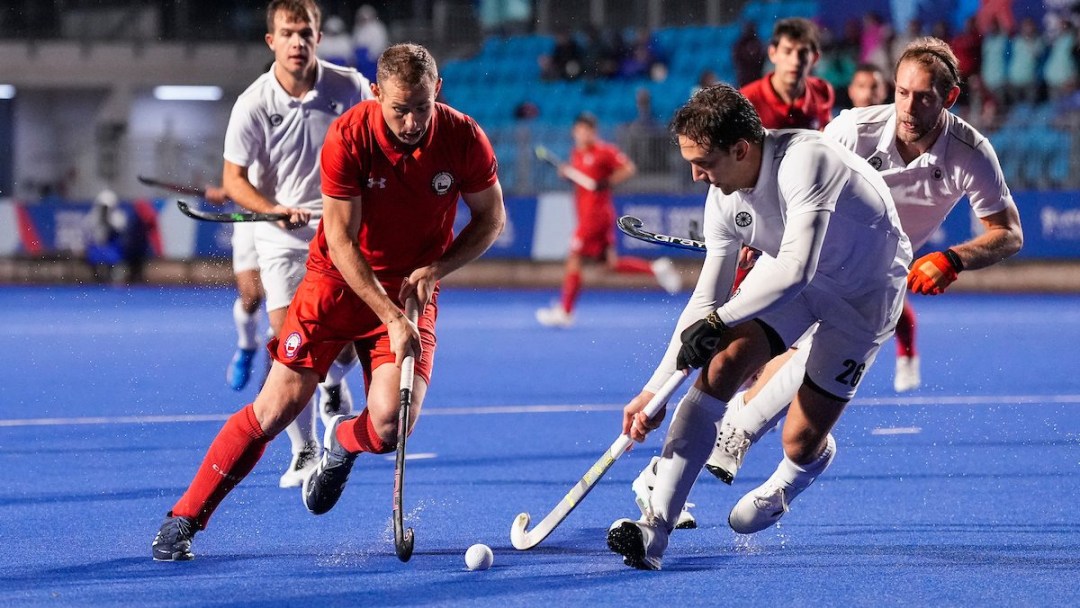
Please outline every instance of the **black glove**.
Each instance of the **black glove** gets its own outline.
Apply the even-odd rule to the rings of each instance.
[[[677,358],[677,369],[682,370],[688,368],[699,368],[705,366],[719,348],[721,338],[728,328],[720,319],[714,311],[704,318],[687,327],[680,335],[683,344]]]

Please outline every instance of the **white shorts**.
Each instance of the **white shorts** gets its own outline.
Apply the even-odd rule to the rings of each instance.
[[[266,310],[271,311],[286,307],[289,305],[306,271],[306,263],[309,252],[309,241],[313,236],[315,223],[308,227],[292,231],[286,231],[269,222],[258,223],[255,234],[255,244],[260,271],[260,277],[264,288]]]
[[[806,365],[806,374],[817,389],[841,400],[849,400],[855,395],[858,385],[873,363],[882,344],[892,336],[903,305],[906,282],[899,277],[885,289],[865,295],[855,300],[844,299],[811,286],[807,287],[793,300],[775,310],[762,315],[759,319],[778,333],[787,346],[799,341],[799,348],[810,348]],[[809,344],[803,335],[817,323],[817,327]]]
[[[233,230],[231,238],[233,271],[236,275],[246,271],[260,270],[255,245],[255,224],[248,222],[239,222],[232,225]]]

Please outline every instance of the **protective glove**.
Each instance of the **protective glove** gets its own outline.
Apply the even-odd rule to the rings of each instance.
[[[908,287],[912,292],[927,295],[937,295],[942,293],[957,279],[958,275],[963,269],[963,264],[956,252],[951,249],[947,249],[942,252],[936,252],[925,255],[914,262],[910,270],[907,280]]]
[[[714,311],[704,318],[688,326],[680,335],[682,346],[677,357],[677,369],[682,370],[688,368],[699,368],[705,365],[719,349],[721,338],[728,328],[720,319]]]

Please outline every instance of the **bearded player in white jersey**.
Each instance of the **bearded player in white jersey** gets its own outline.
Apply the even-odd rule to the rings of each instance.
[[[902,225],[916,251],[927,242],[961,198],[965,197],[985,229],[982,234],[942,251],[926,255],[914,262],[907,278],[910,291],[931,296],[943,293],[961,271],[986,267],[1014,255],[1024,243],[1019,215],[990,142],[971,126],[949,111],[959,93],[956,57],[944,41],[928,37],[912,41],[900,57],[895,74],[896,103],[843,111],[823,132],[869,162],[889,185]],[[733,397],[717,430],[718,438],[706,468],[722,481],[731,484],[749,448],[783,417],[805,374],[812,336],[799,342],[799,347],[772,361],[754,387]],[[774,490],[772,479],[745,495],[733,509],[728,522],[739,533],[752,533],[769,526],[788,510],[790,495],[775,518],[748,526],[746,514],[756,512]],[[634,483],[640,500],[647,500],[648,470]]]
[[[228,196],[240,205],[254,212],[289,214],[287,220],[277,223],[259,223],[255,229],[255,243],[271,329],[276,335],[280,330],[288,307],[305,272],[309,243],[315,232],[322,203],[319,167],[320,150],[331,122],[356,103],[371,96],[367,79],[352,69],[326,63],[316,58],[321,12],[312,0],[273,0],[268,6],[266,43],[274,54],[275,63],[236,100],[225,136],[223,186]],[[315,409],[314,402],[286,429],[292,445],[292,461],[278,483],[282,488],[298,487],[316,464],[320,448],[315,430]],[[319,411],[326,418],[351,411],[351,394],[343,378],[356,359],[352,347],[345,349],[320,386]],[[254,164],[260,168],[256,175],[249,170]]]
[[[644,389],[624,409],[623,431],[639,442],[660,425],[664,413],[648,420],[641,409],[676,369],[704,368],[675,411],[656,468],[654,487],[641,520],[619,519],[608,530],[608,545],[632,567],[659,570],[668,540],[697,476],[710,455],[727,402],[751,375],[817,325],[816,338],[808,353],[807,371],[787,418],[783,435],[785,459],[777,478],[780,502],[807,487],[830,463],[836,446],[830,432],[884,343],[890,338],[902,306],[905,280],[912,255],[884,180],[867,162],[819,132],[800,130],[766,131],[749,100],[727,84],[699,90],[675,115],[671,123],[683,158],[690,163],[694,180],[711,184],[704,208],[706,255],[696,288],[680,316],[665,355]],[[729,299],[740,249],[745,244],[768,254]]]

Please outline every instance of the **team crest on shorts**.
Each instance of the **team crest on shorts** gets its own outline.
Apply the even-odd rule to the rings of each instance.
[[[868,164],[876,170],[880,170],[881,166],[882,166],[883,162],[881,158],[876,156],[874,156],[868,159]]]
[[[436,174],[432,180],[431,185],[434,192],[438,195],[444,195],[450,190],[454,182],[453,176],[449,172],[443,171]]]
[[[285,354],[288,359],[292,359],[296,357],[302,341],[301,333],[294,331],[287,336],[284,342]]]
[[[737,226],[744,228],[748,226],[752,223],[752,217],[750,213],[743,211],[736,213],[735,222]]]

